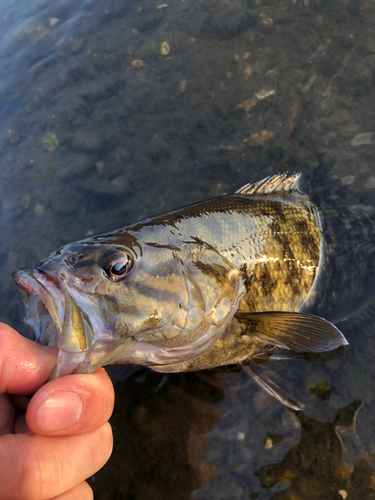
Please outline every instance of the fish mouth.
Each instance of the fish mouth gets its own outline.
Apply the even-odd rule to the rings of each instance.
[[[53,278],[38,270],[24,269],[13,272],[12,277],[20,289],[25,307],[26,315],[23,321],[32,328],[37,342],[44,346],[59,346],[59,354],[57,364],[49,378],[53,378],[74,372],[80,363],[84,361],[86,355],[93,343],[94,339],[93,331],[89,320],[79,307],[64,285],[57,284]]]

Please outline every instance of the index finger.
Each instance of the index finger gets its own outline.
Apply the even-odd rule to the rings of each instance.
[[[56,362],[56,357],[49,354],[42,349],[40,345],[21,336],[12,328],[5,324],[0,323],[0,394],[6,392],[14,394],[31,394],[44,384]]]

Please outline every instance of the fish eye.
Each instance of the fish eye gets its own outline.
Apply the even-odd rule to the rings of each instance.
[[[133,269],[134,265],[134,260],[129,254],[123,253],[125,254],[117,255],[113,256],[104,267],[104,270],[108,277],[115,281],[123,277],[129,273]]]

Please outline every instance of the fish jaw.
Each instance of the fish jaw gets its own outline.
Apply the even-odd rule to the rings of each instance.
[[[57,363],[51,374],[50,379],[69,374],[74,373],[80,363],[84,362],[86,355],[93,343],[93,333],[90,322],[69,293],[52,278],[48,275],[38,270],[25,269],[16,271],[11,275],[19,287],[25,304],[26,316],[24,320],[32,329],[38,344],[50,346],[59,346],[59,351]]]

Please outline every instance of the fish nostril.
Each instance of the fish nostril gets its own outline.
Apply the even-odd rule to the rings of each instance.
[[[48,273],[48,263],[46,266],[46,263],[42,261],[41,263],[38,263],[36,267],[37,271],[41,273],[42,274],[47,275]]]
[[[48,281],[49,282],[54,282],[55,280],[53,274],[49,268],[48,270],[48,266],[38,265],[37,264],[36,269],[39,274],[44,276],[44,280]]]
[[[76,256],[72,255],[71,255],[65,259],[64,260],[65,263],[68,268],[73,271],[75,270],[74,266],[77,264],[78,260]]]

